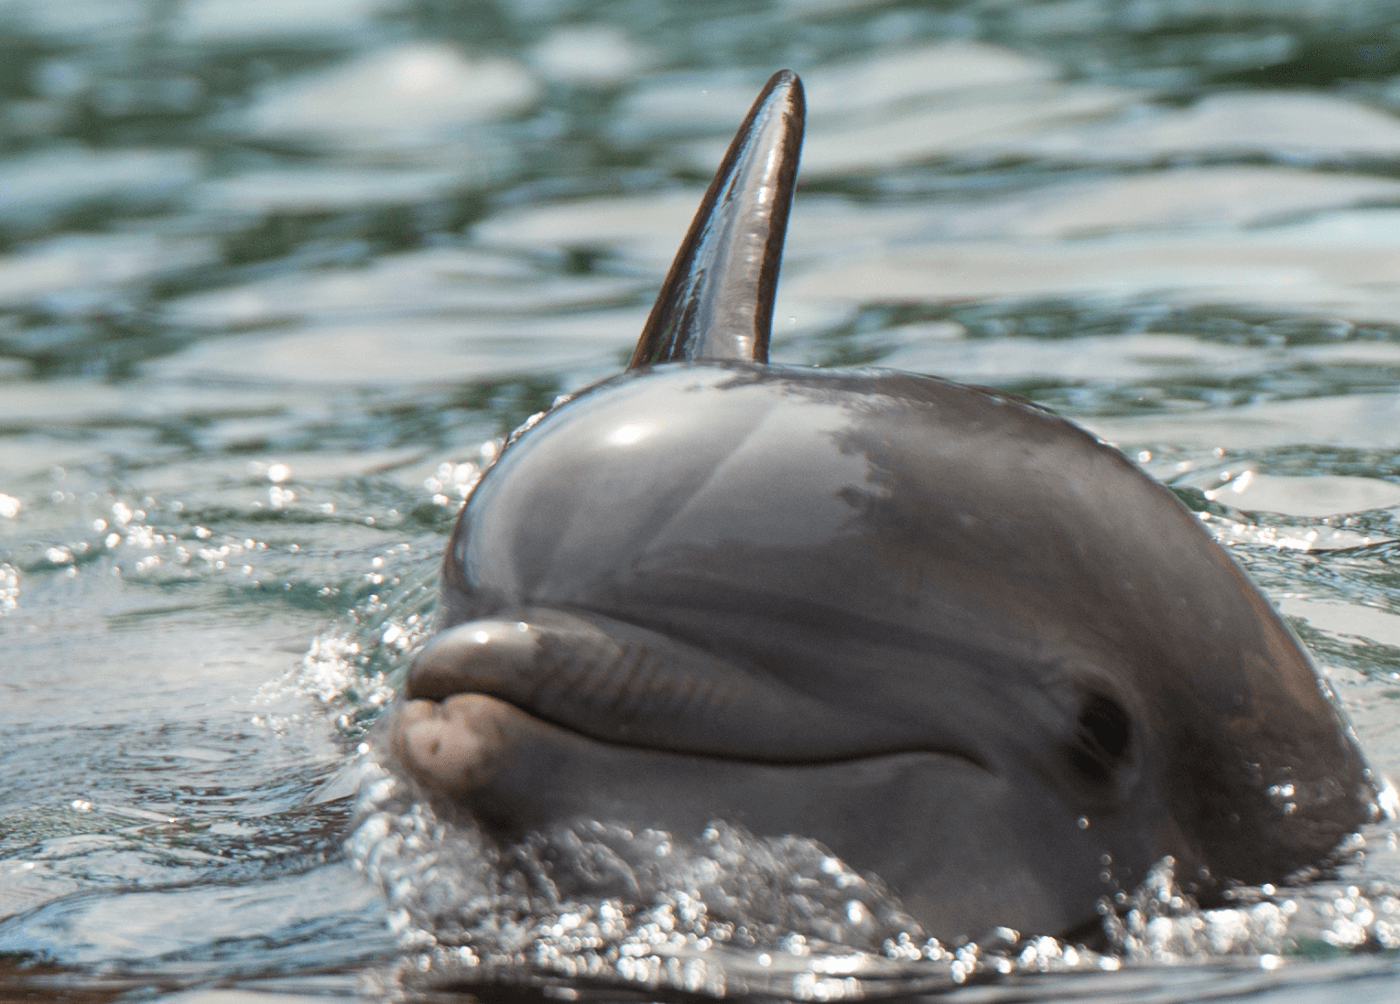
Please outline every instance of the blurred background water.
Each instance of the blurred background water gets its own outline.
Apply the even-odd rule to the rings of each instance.
[[[90,999],[261,1000],[408,993],[399,969],[423,935],[373,880],[410,874],[343,849],[366,729],[431,620],[438,553],[456,506],[511,427],[621,365],[718,155],[764,78],[786,65],[808,82],[809,132],[775,323],[774,359],[821,365],[876,364],[994,385],[1033,397],[1118,444],[1201,513],[1307,641],[1380,773],[1400,770],[1400,10],[1390,0],[767,0],[0,0],[0,991]],[[1400,986],[1400,860],[1389,822],[1366,831],[1337,874],[1304,891],[1257,891],[1250,915],[1152,900],[1108,953],[1066,962],[1065,946],[1014,944],[965,971],[991,984],[958,990],[947,969],[890,971],[792,947],[774,991],[819,1000],[885,990],[952,989],[951,999],[1392,1000]],[[777,874],[812,864],[797,851],[767,848]],[[1265,932],[1262,908],[1312,918]]]

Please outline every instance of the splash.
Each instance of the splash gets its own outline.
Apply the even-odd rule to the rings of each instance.
[[[1290,920],[1298,911],[1298,902],[1289,898],[1277,903],[1267,899],[1235,908],[1203,910],[1175,883],[1173,858],[1165,857],[1150,869],[1142,885],[1128,897],[1122,913],[1104,909],[1104,930],[1119,955],[1130,961],[1170,964],[1189,960],[1202,961],[1229,955],[1250,955],[1271,956],[1282,952]]]
[[[921,932],[879,881],[859,875],[815,842],[801,837],[759,838],[717,820],[696,839],[683,840],[663,831],[587,822],[534,834],[516,845],[498,846],[470,821],[439,813],[409,779],[371,767],[360,797],[359,822],[346,846],[350,859],[385,891],[404,955],[395,974],[396,981],[435,986],[519,981],[524,973],[536,978],[673,988],[695,993],[775,992],[807,999],[837,999],[850,980],[905,974],[910,962],[944,950]]]
[[[858,873],[815,841],[800,836],[760,837],[718,819],[691,840],[663,831],[584,821],[531,834],[516,844],[500,844],[455,809],[437,803],[411,779],[376,762],[370,754],[363,759],[355,824],[345,846],[351,863],[384,891],[401,954],[377,979],[384,995],[495,984],[618,987],[719,996],[760,995],[805,1002],[933,991],[1039,973],[1067,974],[1167,966],[1227,966],[1272,971],[1294,960],[1400,946],[1400,895],[1382,882],[1359,888],[1325,881],[1281,890],[1271,885],[1234,889],[1228,906],[1203,910],[1176,882],[1172,858],[1157,863],[1137,890],[1101,904],[1104,934],[1090,945],[1002,928],[948,945],[926,935],[877,877]]]
[[[259,709],[253,721],[280,731],[286,726],[287,708],[299,708],[303,698],[312,697],[332,719],[336,731],[344,738],[359,738],[392,698],[408,655],[419,649],[432,632],[435,568],[409,544],[399,543],[372,558],[362,578],[365,587],[373,590],[335,625],[313,638],[301,660],[281,677],[262,686],[252,702]]]
[[[410,779],[367,760],[347,857],[384,891],[403,954],[384,978],[385,988],[418,989],[505,983],[629,986],[719,996],[759,994],[797,1000],[839,1000],[884,993],[942,989],[1010,973],[1118,969],[1122,956],[999,927],[980,940],[947,945],[927,935],[878,879],[855,871],[817,842],[800,836],[760,837],[718,819],[692,840],[661,831],[585,821],[530,835],[517,844],[500,845],[458,812],[438,805]]]

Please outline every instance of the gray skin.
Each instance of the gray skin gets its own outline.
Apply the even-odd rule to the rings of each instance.
[[[1026,933],[1070,933],[1096,921],[1101,898],[1135,885],[1158,858],[1174,856],[1178,877],[1208,901],[1230,883],[1276,881],[1317,862],[1376,811],[1370,777],[1301,648],[1267,601],[1178,499],[1109,446],[1031,403],[995,391],[884,370],[828,370],[767,365],[768,327],[801,136],[801,83],[782,72],[761,95],[703,202],[626,372],[576,395],[515,436],[466,502],[444,560],[440,631],[415,661],[385,728],[389,753],[425,786],[504,840],[581,818],[663,828],[685,837],[719,817],[761,835],[804,834],[888,883],[929,933],[947,939],[1004,925]]]

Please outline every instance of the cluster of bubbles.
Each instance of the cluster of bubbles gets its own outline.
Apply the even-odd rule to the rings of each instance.
[[[423,485],[433,505],[459,507],[480,479],[484,467],[489,466],[499,451],[499,444],[493,440],[483,444],[479,451],[481,459],[480,465],[470,461],[462,463],[442,462],[434,473],[423,481]]]
[[[19,572],[12,564],[0,562],[0,616],[13,612],[18,607],[20,594]]]
[[[398,542],[372,558],[362,577],[364,587],[373,589],[336,624],[314,638],[300,661],[281,677],[262,686],[253,703],[265,710],[254,716],[254,722],[280,731],[285,724],[283,708],[301,706],[302,698],[311,697],[331,716],[337,733],[352,740],[363,735],[392,698],[410,653],[420,647],[432,633],[436,570],[413,545]]]
[[[385,891],[405,954],[392,978],[417,984],[442,985],[518,980],[523,972],[540,978],[667,987],[708,994],[759,992],[832,999],[848,995],[838,988],[867,974],[906,974],[909,963],[894,946],[918,927],[877,880],[859,875],[815,842],[802,837],[758,838],[717,820],[695,840],[680,840],[661,830],[636,830],[598,822],[556,827],[509,846],[497,845],[468,820],[443,812],[410,780],[367,763],[356,827],[346,846],[351,860]],[[937,944],[920,939],[921,952]]]

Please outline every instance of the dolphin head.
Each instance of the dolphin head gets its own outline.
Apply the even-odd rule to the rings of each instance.
[[[1173,855],[1179,879],[1207,900],[1230,884],[1276,881],[1320,860],[1376,810],[1369,775],[1301,648],[1264,597],[1175,497],[1111,448],[1069,423],[1015,396],[908,373],[769,366],[766,343],[802,131],[802,85],[786,71],[771,79],[735,139],[681,247],[627,371],[562,403],[511,440],[462,508],[444,561],[439,632],[415,660],[387,725],[389,751],[413,776],[504,839],[584,818],[694,834],[718,817],[760,834],[804,834],[885,881],[930,933],[945,938],[1001,926],[1054,935],[1095,922],[1102,898],[1137,884],[1155,861]]]

